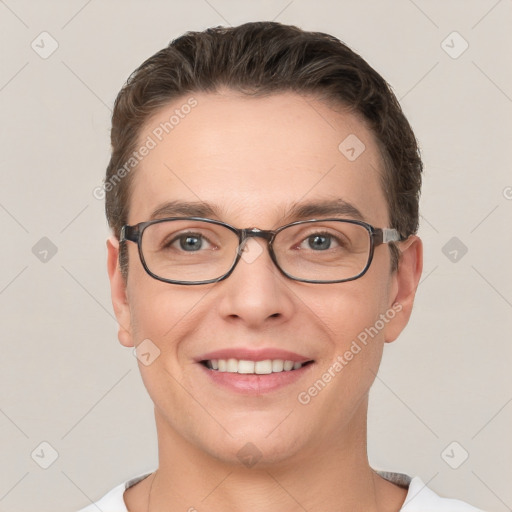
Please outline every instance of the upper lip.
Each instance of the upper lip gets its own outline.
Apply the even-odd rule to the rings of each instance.
[[[308,361],[312,361],[312,359],[290,351],[274,348],[255,349],[247,348],[225,348],[203,354],[195,360],[198,362],[215,359],[228,359],[233,358],[239,360],[261,361],[262,360],[273,360],[277,359],[303,363]]]

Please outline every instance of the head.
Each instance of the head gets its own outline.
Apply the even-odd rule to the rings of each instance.
[[[365,417],[367,395],[379,365],[384,342],[393,341],[407,324],[421,270],[421,241],[416,237],[422,165],[414,134],[389,86],[375,70],[335,37],[273,22],[261,22],[184,34],[143,63],[130,77],[116,99],[112,120],[112,154],[105,180],[107,218],[113,234],[108,243],[113,304],[120,325],[119,338],[122,344],[134,347],[149,339],[160,355],[149,365],[139,364],[144,381],[153,402],[161,428],[220,460],[236,461],[236,452],[249,441],[256,445],[268,463],[315,451],[326,436],[343,429],[357,437]],[[303,203],[341,200],[359,209],[365,221],[377,227],[395,227],[405,241],[378,246],[367,274],[356,280],[331,284],[303,283],[286,278],[274,266],[265,248],[254,261],[241,261],[229,277],[220,282],[196,286],[169,284],[153,279],[143,270],[135,244],[118,242],[122,226],[146,221],[165,202],[180,201],[214,205],[215,212],[208,216],[240,228],[274,229],[293,220],[288,215],[292,207]],[[240,349],[278,349],[295,352],[313,361],[298,382],[272,392],[246,396],[209,385],[197,358],[208,352],[232,347]],[[357,141],[356,159],[342,149],[344,140]],[[319,379],[325,383],[321,390],[306,392]],[[279,423],[289,410],[295,410],[289,420]]]

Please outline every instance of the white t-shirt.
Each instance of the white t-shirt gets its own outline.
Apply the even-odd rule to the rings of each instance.
[[[413,477],[400,473],[377,471],[382,477],[408,490],[407,496],[403,505],[399,512],[485,512],[459,500],[446,498],[441,497],[427,487],[419,477]],[[98,501],[82,509],[77,512],[98,512],[99,509],[103,512],[128,512],[123,497],[124,491],[150,475],[152,473],[145,473],[129,480],[117,486],[109,492]]]

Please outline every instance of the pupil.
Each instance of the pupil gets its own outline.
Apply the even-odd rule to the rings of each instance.
[[[201,243],[200,238],[195,236],[189,236],[182,238],[180,240],[180,245],[182,249],[190,249],[195,251],[196,250],[200,249]]]
[[[330,246],[330,238],[324,236],[318,235],[314,235],[316,236],[310,237],[310,240],[309,245],[314,249],[328,249]]]

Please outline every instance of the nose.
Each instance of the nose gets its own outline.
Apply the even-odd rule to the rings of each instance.
[[[284,321],[291,317],[295,308],[291,289],[287,278],[281,274],[270,257],[266,240],[258,237],[250,237],[244,241],[240,260],[230,276],[226,279],[218,283],[220,300],[219,305],[219,312],[223,317],[232,321],[236,319],[250,327],[258,327],[270,322]]]

